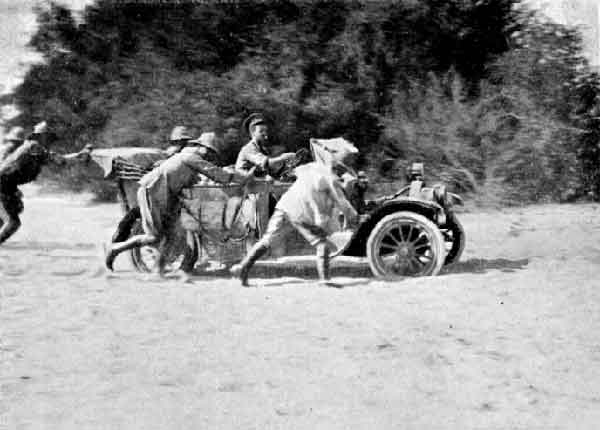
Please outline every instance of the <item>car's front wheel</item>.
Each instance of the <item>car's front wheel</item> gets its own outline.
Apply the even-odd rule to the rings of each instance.
[[[386,216],[379,221],[371,232],[367,241],[367,256],[372,273],[376,276],[386,278],[429,276],[437,275],[443,266],[446,254],[444,238],[436,225],[424,216],[411,212],[398,212]]]

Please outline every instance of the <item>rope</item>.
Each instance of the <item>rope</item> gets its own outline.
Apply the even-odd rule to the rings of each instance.
[[[136,164],[118,158],[113,161],[113,167],[115,174],[119,179],[132,180],[138,180],[142,178],[145,174],[152,170],[151,168],[144,168]]]

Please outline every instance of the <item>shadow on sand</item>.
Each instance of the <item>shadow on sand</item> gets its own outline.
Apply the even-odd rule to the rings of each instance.
[[[267,282],[259,282],[264,286],[271,287],[288,285],[292,283],[307,282],[316,284],[318,280],[318,275],[315,265],[265,264],[258,263],[252,269],[250,275],[250,285],[257,285],[255,279],[266,280],[270,280]],[[363,285],[369,282],[373,279],[368,265],[357,264],[352,266],[335,266],[330,268],[330,273],[333,283],[332,287],[342,288],[357,285]],[[195,271],[193,278],[195,280],[209,279],[214,280],[233,278],[227,269],[205,272],[200,269]],[[337,283],[336,278],[346,278],[343,282]],[[358,278],[349,282],[347,278]]]
[[[312,279],[317,280],[318,276],[316,266],[312,265],[302,266],[268,266],[258,265],[252,268],[251,276],[261,278],[270,278],[293,277],[310,280]],[[368,265],[356,265],[352,266],[330,267],[330,275],[332,278],[339,277],[366,278],[371,278],[372,275]]]
[[[270,280],[266,282],[260,282],[265,286],[271,287],[288,285],[292,283],[305,282],[316,283],[318,279],[316,267],[311,264],[296,265],[292,264],[267,264],[258,262],[252,269],[250,275],[250,283],[255,285],[258,283],[252,279]],[[529,259],[512,260],[503,258],[493,259],[479,259],[475,258],[462,262],[458,262],[451,266],[443,268],[440,275],[469,273],[476,274],[483,274],[490,270],[498,270],[508,273],[523,269],[529,264]],[[352,265],[334,266],[329,270],[333,283],[339,282],[336,278],[346,278],[338,284],[340,288],[358,285],[364,285],[375,280],[367,264],[356,264]],[[192,278],[197,280],[208,279],[213,280],[233,278],[227,269],[206,272],[197,269]],[[353,278],[350,282],[347,278]]]
[[[489,270],[498,270],[509,273],[524,269],[529,264],[529,259],[510,260],[505,258],[491,259],[479,259],[476,258],[456,263],[446,268],[443,268],[441,274],[449,274],[472,273],[480,274],[485,273]]]

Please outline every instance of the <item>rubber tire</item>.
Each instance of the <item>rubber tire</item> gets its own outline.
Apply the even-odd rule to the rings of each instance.
[[[451,230],[454,238],[458,238],[458,241],[454,240],[451,248],[446,255],[444,264],[449,265],[453,264],[459,261],[464,249],[466,241],[466,234],[464,229],[462,225],[458,219],[455,214],[451,213],[448,217],[446,224],[445,229]]]
[[[200,239],[197,233],[193,232],[195,240],[192,246],[188,246],[187,241],[184,247],[182,261],[178,267],[174,268],[174,270],[182,270],[189,273],[193,270],[194,266],[198,259],[200,247]],[[150,273],[153,268],[148,266],[142,257],[141,248],[133,248],[130,252],[131,261],[135,269],[139,272],[146,273]],[[133,226],[131,230],[131,235],[139,234],[143,231],[138,220]]]
[[[190,247],[186,240],[186,245],[184,251],[183,259],[179,267],[179,269],[187,273],[191,273],[193,271],[194,267],[200,256],[201,245],[201,241],[199,236],[196,232],[192,232],[188,231],[187,233],[193,235],[193,243]]]
[[[388,228],[391,223],[398,223],[405,219],[418,224],[429,234],[432,245],[432,250],[434,254],[434,263],[428,270],[428,271],[419,276],[434,276],[439,273],[444,264],[445,256],[445,243],[441,232],[435,223],[423,216],[413,212],[401,211],[386,216],[379,221],[371,232],[368,238],[366,247],[366,253],[370,268],[374,276],[389,279],[401,279],[407,277],[386,272],[376,262],[379,249],[375,248],[381,234]]]

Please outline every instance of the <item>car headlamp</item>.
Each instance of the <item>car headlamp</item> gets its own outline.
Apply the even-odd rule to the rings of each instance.
[[[409,182],[415,180],[423,180],[424,176],[424,167],[423,163],[412,163],[411,167],[408,170],[407,175],[407,179]]]

